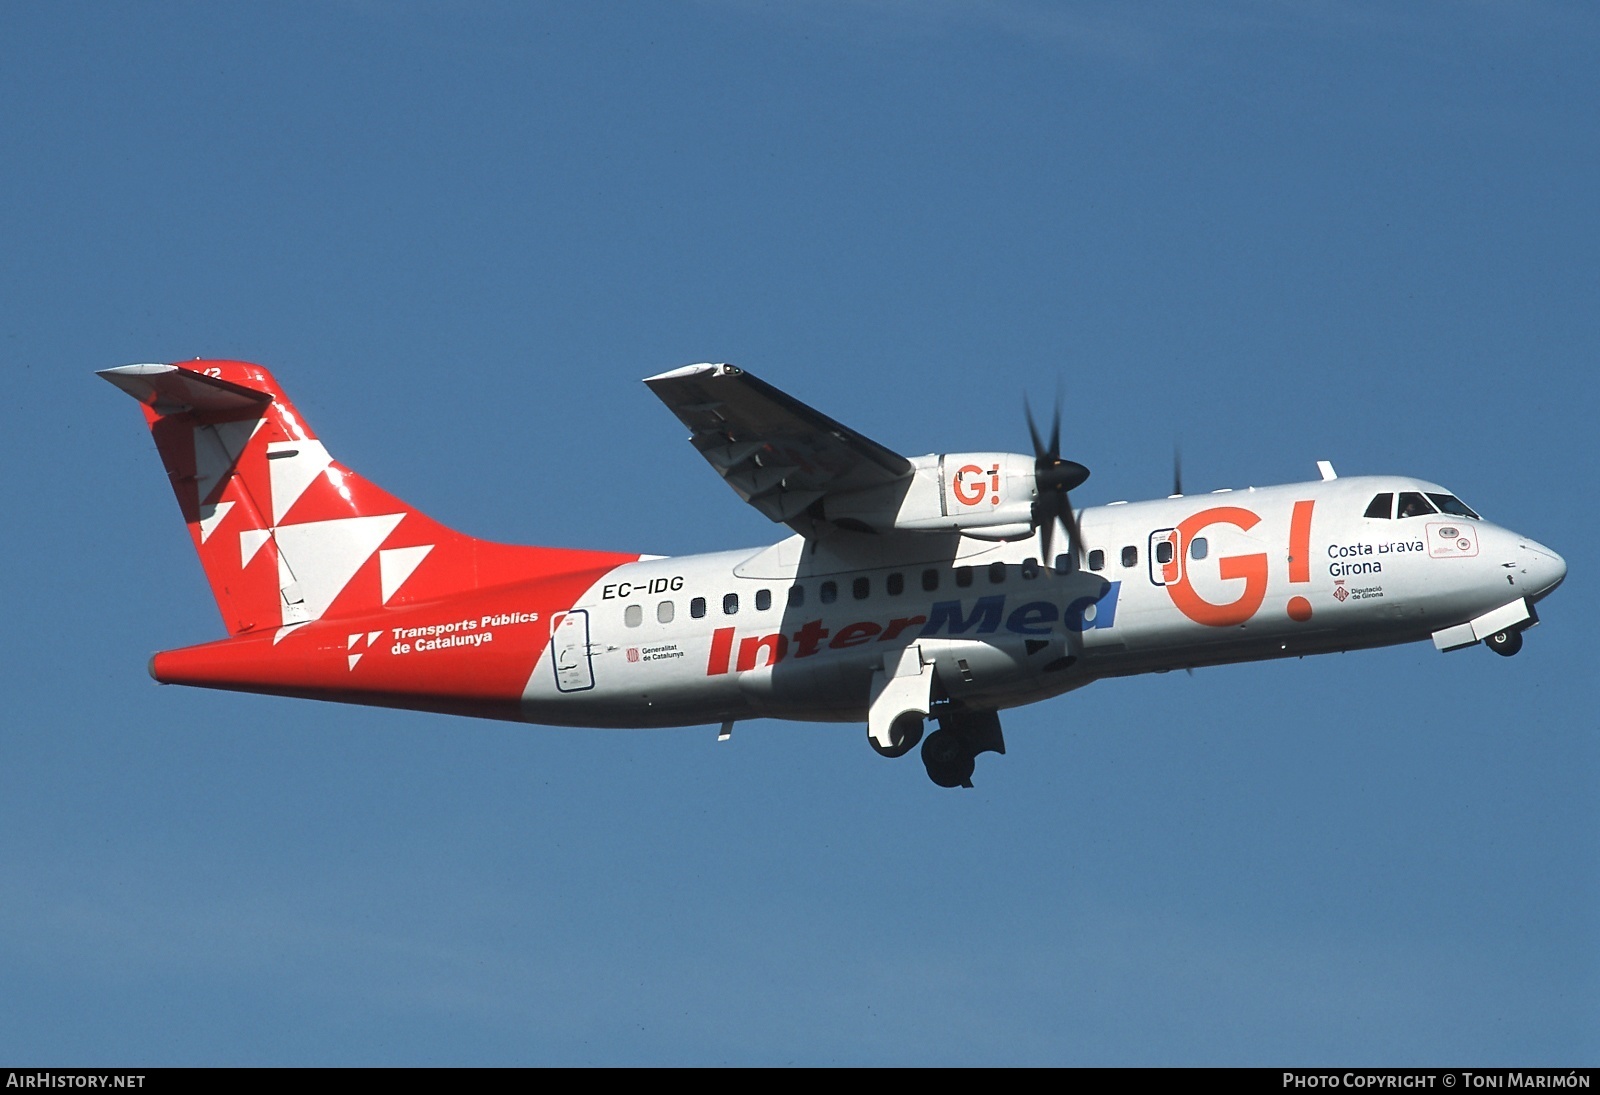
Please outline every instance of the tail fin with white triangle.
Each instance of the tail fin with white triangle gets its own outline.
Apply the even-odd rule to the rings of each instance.
[[[438,599],[468,591],[635,558],[550,548],[512,546],[478,540],[447,528],[333,460],[268,371],[252,363],[197,359],[183,364],[142,364],[104,370],[99,374],[140,402],[227,629],[233,635],[279,629]]]

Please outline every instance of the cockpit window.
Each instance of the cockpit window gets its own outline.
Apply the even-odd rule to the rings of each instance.
[[[1364,516],[1370,518],[1391,519],[1393,509],[1393,492],[1385,492],[1375,496],[1369,505]]]
[[[1480,516],[1468,507],[1453,495],[1429,492],[1427,496],[1445,514],[1477,520],[1481,520]]]
[[[1403,492],[1399,494],[1397,516],[1402,519],[1419,516],[1431,515],[1437,512],[1432,504],[1419,492]]]

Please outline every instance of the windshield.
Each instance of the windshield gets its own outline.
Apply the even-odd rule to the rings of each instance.
[[[1453,495],[1429,492],[1428,498],[1445,514],[1477,520],[1481,520],[1479,515]]]
[[[1433,514],[1437,512],[1432,504],[1419,492],[1401,492],[1398,499],[1397,517],[1402,519]]]

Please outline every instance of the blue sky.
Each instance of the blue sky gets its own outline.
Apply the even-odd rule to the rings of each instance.
[[[1600,16],[1584,4],[817,3],[424,4],[12,4],[0,6],[0,346],[16,389],[7,404],[7,722],[0,748],[0,1060],[15,1063],[1223,1063],[1586,1064],[1600,1053],[1600,757],[1596,739],[1594,509],[1600,297]],[[1309,479],[1321,457],[1345,472],[1422,474],[1567,556],[1572,572],[1517,659],[1419,646],[1110,682],[1005,716],[1009,756],[983,758],[971,793],[938,792],[915,760],[881,761],[854,727],[767,723],[630,733],[543,729],[153,686],[143,670],[150,652],[219,636],[217,616],[136,409],[92,370],[196,355],[253,359],[273,369],[337,458],[463,532],[514,541],[675,554],[770,542],[776,531],[716,481],[639,378],[695,360],[732,360],[900,452],[1027,448],[1021,398],[1065,395],[1067,453],[1094,469],[1079,504],[1166,494],[1177,441],[1189,491]]]

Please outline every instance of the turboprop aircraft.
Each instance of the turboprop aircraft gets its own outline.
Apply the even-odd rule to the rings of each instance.
[[[1340,477],[1322,460],[1319,481],[1185,496],[1074,509],[1068,496],[1090,473],[1061,455],[1059,410],[1046,440],[1028,414],[1033,453],[975,452],[902,457],[730,364],[695,364],[644,381],[690,431],[690,442],[742,499],[793,534],[769,547],[676,558],[483,542],[445,527],[334,461],[265,368],[229,360],[108,368],[99,374],[140,401],[230,637],[154,655],[149,673],[160,682],[569,726],[636,728],[717,724],[723,739],[745,718],[864,722],[872,749],[899,758],[917,746],[935,784],[970,787],[977,754],[1005,751],[998,713],[1110,677],[1430,640],[1443,652],[1482,643],[1503,656],[1517,653],[1539,602],[1564,580],[1566,563],[1542,544],[1486,521],[1442,486],[1402,476]]]

